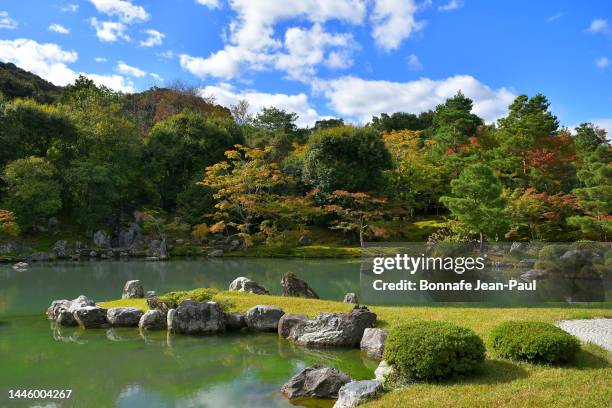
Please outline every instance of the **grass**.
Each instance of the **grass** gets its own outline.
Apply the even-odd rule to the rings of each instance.
[[[534,365],[497,358],[489,354],[482,370],[478,375],[469,378],[439,383],[420,383],[387,393],[364,407],[491,407],[496,406],[525,407],[572,406],[609,407],[612,400],[612,357],[604,349],[590,344],[584,345],[574,364],[565,366]],[[508,320],[532,320],[552,323],[564,319],[604,317],[612,317],[612,310],[607,308],[561,307],[516,308],[447,306],[385,307],[370,307],[378,316],[378,326],[385,327],[416,320],[444,320],[473,329],[487,344],[489,332],[495,325]],[[232,311],[245,311],[252,306],[260,304],[276,305],[288,313],[302,313],[312,317],[322,312],[347,312],[353,307],[349,304],[331,301],[251,294],[239,292],[220,292],[212,298],[217,301],[229,303]],[[101,303],[102,307],[132,306],[147,310],[145,299],[128,299]]]

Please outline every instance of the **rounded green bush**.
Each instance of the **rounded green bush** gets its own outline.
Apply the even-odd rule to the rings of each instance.
[[[539,363],[563,363],[572,361],[580,348],[580,342],[576,337],[549,323],[526,321],[508,321],[497,326],[490,332],[490,346],[500,357]]]
[[[435,380],[468,374],[474,371],[485,361],[485,347],[483,341],[472,330],[441,321],[420,321],[397,326],[391,330],[385,344],[384,358],[388,363],[393,364],[401,375],[410,380]]]

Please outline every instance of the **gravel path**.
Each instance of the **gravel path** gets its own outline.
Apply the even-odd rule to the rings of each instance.
[[[555,323],[562,329],[574,335],[584,342],[590,342],[598,345],[612,352],[612,318],[595,318],[597,319],[573,320],[565,320]]]

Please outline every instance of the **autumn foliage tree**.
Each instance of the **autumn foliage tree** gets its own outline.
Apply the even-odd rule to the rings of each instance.
[[[15,236],[19,235],[20,231],[15,215],[13,212],[6,210],[0,209],[0,236],[2,235]]]

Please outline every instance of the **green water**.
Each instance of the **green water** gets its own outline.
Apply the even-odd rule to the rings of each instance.
[[[283,272],[292,271],[305,279],[323,298],[340,299],[346,291],[359,291],[359,264],[344,261],[286,260],[245,259],[241,260],[179,260],[166,263],[129,262],[100,262],[69,264],[35,265],[25,272],[15,272],[7,266],[0,266],[0,406],[91,407],[279,407],[292,406],[278,392],[281,385],[303,367],[315,364],[331,365],[358,379],[371,378],[376,362],[363,358],[358,350],[330,349],[309,349],[296,346],[273,334],[232,334],[196,337],[157,332],[143,335],[135,328],[86,330],[57,327],[45,319],[43,312],[53,298],[73,298],[80,294],[85,294],[97,301],[120,297],[122,284],[129,279],[142,279],[146,290],[163,291],[208,286],[225,289],[231,280],[239,275],[254,278],[274,293],[280,293],[280,278]],[[70,400],[9,400],[9,389],[73,389]]]

